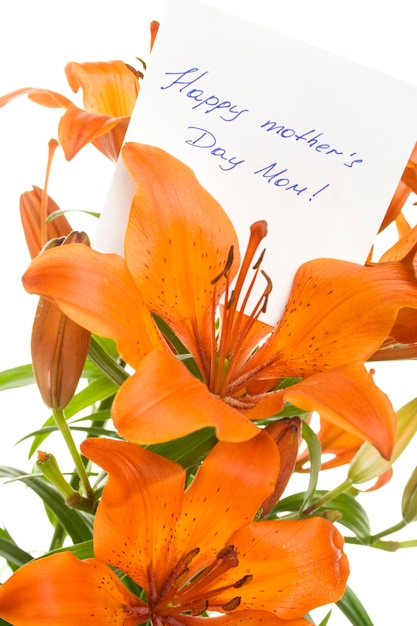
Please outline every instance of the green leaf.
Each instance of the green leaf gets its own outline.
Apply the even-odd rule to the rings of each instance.
[[[65,414],[67,419],[98,402],[102,401],[114,395],[118,391],[119,386],[110,381],[106,376],[101,376],[101,377],[93,381],[85,388],[76,394],[68,406],[65,410]]]
[[[202,460],[217,441],[213,428],[205,428],[178,439],[160,444],[156,444],[148,446],[149,450],[166,457],[181,464],[184,468],[188,469],[194,466]]]
[[[360,601],[353,591],[347,586],[344,595],[336,604],[341,611],[349,620],[354,626],[374,626],[374,625],[368,614]]]
[[[329,622],[332,611],[329,611],[325,617],[323,619],[318,626],[327,626],[328,622]]]
[[[33,558],[30,554],[25,551],[18,546],[7,531],[3,529],[0,529],[0,554],[7,562],[10,568],[14,571]]]
[[[42,478],[34,475],[28,475],[20,470],[7,466],[0,466],[0,477],[21,480],[39,496],[60,522],[74,543],[78,543],[92,539],[93,516],[87,514],[70,508],[65,503],[62,497],[54,487]],[[29,516],[28,521],[28,525],[32,524]]]
[[[202,380],[201,373],[195,361],[187,348],[180,340],[167,323],[159,316],[153,313],[152,316],[159,330],[174,348],[177,354],[187,368],[194,376],[200,380]]]
[[[31,363],[23,365],[8,369],[0,372],[0,391],[17,388],[34,384],[35,382]],[[87,360],[82,373],[82,378],[96,378],[101,375],[101,372],[91,361]]]
[[[321,466],[321,446],[317,436],[307,423],[308,422],[302,421],[302,435],[308,447],[310,460],[309,485],[304,495],[303,503],[300,508],[303,509],[309,505],[313,498],[316,489]]]
[[[99,421],[106,422],[110,417],[111,412],[111,408],[104,409],[94,410],[94,412],[82,417],[75,419],[71,419],[71,428],[73,427],[72,425],[76,423],[86,421],[90,421],[94,422]]]
[[[119,357],[114,347],[114,342],[95,336],[91,337],[89,352],[89,358],[104,375],[118,387],[130,376],[118,361]]]
[[[369,519],[365,510],[359,502],[350,494],[343,493],[337,496],[315,511],[315,515],[321,515],[326,511],[338,511],[342,517],[336,521],[350,529],[359,539],[364,544],[369,543],[371,533]],[[306,495],[302,492],[287,497],[281,500],[275,508],[275,512],[294,511],[299,511]],[[312,503],[326,495],[327,491],[320,490],[315,492]]]
[[[100,217],[100,213],[82,209],[69,209],[65,210],[58,210],[53,212],[47,217],[46,222],[48,222],[52,221],[58,217],[65,215],[67,213],[73,213],[77,212],[92,216],[93,217],[98,218]]]
[[[29,385],[34,384],[34,379],[33,372],[31,363],[26,365],[19,366],[0,372],[0,391],[16,388]]]
[[[114,395],[119,388],[105,376],[102,376],[98,379],[94,380],[84,389],[75,395],[73,399],[64,412],[66,420],[83,410],[93,405],[98,402],[108,398]],[[45,440],[50,432],[49,428],[55,426],[55,421],[52,415],[43,425],[42,429],[42,433],[36,436],[31,446],[29,453],[29,459],[39,447],[41,443]],[[30,436],[27,435],[19,441],[22,441]]]
[[[70,551],[75,556],[81,560],[89,558],[94,558],[93,540],[91,539],[86,541],[78,543],[74,545],[62,547],[55,550],[51,550],[43,556],[47,556],[58,553]]]
[[[75,426],[71,425],[71,430],[81,432],[88,432],[90,437],[99,437],[101,436],[120,439],[120,437],[116,431],[106,429],[103,427],[88,424],[84,426]],[[20,441],[20,442],[31,437],[35,437],[38,442],[42,441],[53,432],[56,432],[60,429],[55,425],[51,426],[43,427],[24,436]]]

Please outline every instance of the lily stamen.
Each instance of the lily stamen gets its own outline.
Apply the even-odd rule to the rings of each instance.
[[[219,552],[213,562],[199,573],[191,580],[187,580],[190,572],[188,566],[199,551],[198,547],[181,558],[163,589],[164,593],[160,594],[159,599],[154,605],[152,610],[159,614],[171,615],[180,613],[189,612],[194,616],[201,615],[210,605],[210,599],[232,588],[240,588],[252,579],[252,575],[246,575],[232,583],[210,589],[211,584],[222,576],[227,570],[238,565],[238,559],[237,552],[233,545],[228,545]],[[216,605],[210,608],[223,608],[223,610],[230,611],[239,606],[241,597],[236,596],[221,605]]]
[[[267,226],[265,221],[260,221],[253,224],[251,228],[251,233],[248,245],[236,282],[234,289],[229,299],[229,282],[228,271],[220,274],[226,278],[226,284],[224,294],[224,304],[221,325],[216,352],[217,356],[212,361],[211,375],[209,385],[212,391],[223,398],[234,370],[234,365],[239,354],[242,342],[258,318],[261,312],[265,310],[268,296],[272,288],[272,283],[269,278],[260,268],[265,252],[264,248],[259,257],[252,267],[254,273],[241,302],[241,295],[253,258],[260,243],[267,233]],[[258,276],[260,270],[268,281],[267,287],[251,313],[248,317],[244,313]],[[229,268],[230,252],[224,268]],[[216,340],[212,345],[216,347]]]
[[[233,263],[234,257],[234,245],[230,246],[228,257],[226,261],[224,269],[213,279],[209,282],[214,285],[217,282],[223,277],[227,277],[229,271]]]

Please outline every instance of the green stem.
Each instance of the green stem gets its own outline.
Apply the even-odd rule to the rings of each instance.
[[[320,498],[314,502],[308,507],[302,511],[302,515],[305,516],[310,515],[316,511],[328,502],[332,500],[339,495],[347,491],[351,486],[352,488],[353,482],[348,478],[339,485],[339,486],[332,490],[328,492]]]
[[[371,539],[372,542],[376,541],[383,537],[387,535],[390,535],[404,528],[407,524],[408,523],[403,520],[401,520],[401,521],[387,529],[379,533],[372,536]]]
[[[62,434],[73,460],[85,492],[87,498],[93,500],[94,498],[94,492],[90,485],[87,473],[80,454],[76,446],[69,427],[62,409],[53,409],[53,415],[56,423]]]
[[[417,540],[397,541],[389,541],[375,540],[371,539],[369,543],[364,543],[355,537],[345,537],[344,539],[346,544],[360,545],[379,549],[391,552],[395,552],[399,549],[414,547],[417,547]]]

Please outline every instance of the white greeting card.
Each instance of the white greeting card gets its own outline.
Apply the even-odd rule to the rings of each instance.
[[[273,294],[270,298],[267,322],[277,321],[287,298],[295,271],[303,262],[319,257],[331,257],[364,263],[417,137],[417,88],[379,72],[240,18],[196,0],[170,0],[161,25],[127,134],[126,140],[159,146],[191,166],[200,181],[220,203],[233,221],[243,250],[247,242],[250,225],[261,218],[268,222],[264,268],[273,281]],[[119,162],[102,216],[95,244],[99,249],[122,251],[122,239],[133,189],[127,173]]]

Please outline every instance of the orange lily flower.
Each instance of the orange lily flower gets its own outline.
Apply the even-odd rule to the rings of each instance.
[[[239,273],[239,250],[235,230],[222,208],[198,182],[190,168],[158,148],[128,143],[122,150],[124,161],[137,185],[125,239],[125,258],[112,254],[104,254],[81,246],[49,251],[33,261],[23,278],[26,290],[53,299],[68,316],[95,333],[115,339],[122,356],[136,371],[122,386],[114,402],[112,415],[116,428],[127,439],[143,444],[170,440],[206,426],[215,426],[219,440],[242,441],[257,434],[257,426],[251,421],[276,416],[287,401],[305,411],[318,411],[322,417],[375,445],[388,458],[395,441],[395,414],[387,396],[377,387],[363,365],[388,335],[402,307],[417,308],[417,286],[413,275],[399,262],[366,267],[339,260],[319,259],[304,264],[297,273],[285,313],[275,328],[258,321],[272,289],[268,281],[251,313],[245,316],[246,296],[243,286],[266,230],[266,222],[254,223]],[[198,367],[200,380],[186,368],[187,361],[177,359],[173,345],[163,339],[155,325],[153,314],[164,320],[188,349]],[[282,390],[277,384],[288,376],[301,380]],[[216,310],[223,297],[220,331],[216,332]],[[253,283],[260,272],[260,259],[255,263]],[[237,276],[233,292],[230,284]]]
[[[129,67],[120,60],[106,62],[84,63],[70,63],[64,68],[69,85],[75,93],[82,88],[84,111],[63,95],[47,89],[35,88],[22,88],[0,97],[0,108],[16,97],[25,94],[33,101],[46,107],[67,109],[59,123],[58,132],[59,140],[67,159],[71,160],[86,144],[91,143],[106,156],[115,162],[118,158],[130,118],[139,90],[139,79]]]
[[[83,454],[106,470],[109,477],[96,513],[94,532],[94,557],[81,562],[67,551],[25,564],[0,587],[0,616],[18,626],[89,624],[136,626],[150,622],[156,626],[201,625],[204,613],[215,624],[269,624],[273,626],[306,626],[310,623],[302,617],[313,608],[338,600],[343,595],[349,571],[347,559],[343,551],[343,538],[331,523],[319,517],[300,521],[253,521],[260,504],[273,490],[279,467],[279,456],[275,443],[266,433],[260,432],[257,437],[241,444],[219,443],[212,449],[188,488],[184,491],[186,473],[180,465],[131,443],[101,438],[86,440],[81,447]],[[124,585],[109,565],[126,575],[146,592],[139,597]]]

